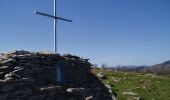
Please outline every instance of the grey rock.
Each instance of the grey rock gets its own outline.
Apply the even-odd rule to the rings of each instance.
[[[5,79],[10,78],[12,78],[12,73],[8,73],[10,74],[5,74]]]
[[[102,74],[101,72],[97,74],[97,77],[102,78],[104,77],[103,72]]]
[[[6,69],[10,68],[10,66],[0,66],[0,69]]]
[[[0,66],[0,72],[5,71],[6,71],[12,68],[11,66]]]
[[[0,72],[0,76],[2,76],[7,72],[3,71],[5,72]]]
[[[88,96],[90,97],[86,97],[85,100],[93,100],[94,99],[93,96]]]
[[[64,89],[60,86],[47,86],[49,87],[43,87],[39,89],[42,91],[62,91]]]
[[[87,89],[83,88],[68,88],[66,91],[69,93],[84,93],[88,91]]]
[[[112,100],[116,100],[118,99],[114,96],[116,95],[112,95]]]
[[[3,82],[5,81],[0,79],[0,84],[3,83],[5,83]]]
[[[48,51],[42,51],[38,53],[42,54],[54,54],[54,52]]]
[[[17,66],[13,68],[15,69],[14,70],[24,69],[21,67]]]
[[[34,82],[36,81],[32,78],[22,78],[21,81],[26,82]]]
[[[124,92],[121,94],[125,95],[129,95],[136,96],[137,94],[138,93],[130,92]]]
[[[14,51],[9,51],[5,53],[6,55],[10,54],[15,55],[19,55],[30,54],[30,52],[22,50],[18,51],[16,50],[12,50]]]
[[[15,82],[15,79],[14,78],[10,78],[10,76],[8,79],[8,77],[4,79],[4,82]]]
[[[16,63],[16,60],[11,58],[3,61],[1,62],[6,65],[9,64],[11,65],[11,63]]]
[[[21,78],[21,76],[13,72],[11,73],[13,77]]]
[[[24,68],[18,68],[20,67],[16,68],[15,66],[15,69],[11,72],[16,73],[21,73],[22,72]]]

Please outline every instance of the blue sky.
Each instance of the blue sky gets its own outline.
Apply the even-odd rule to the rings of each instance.
[[[150,65],[160,63],[170,59],[170,0],[58,0],[57,10],[58,16],[59,16],[71,19],[75,22],[69,23],[61,21],[58,21],[58,51],[62,54],[69,53],[91,59],[91,63],[96,63],[100,65],[102,63],[106,63],[110,65]],[[52,19],[37,15],[34,14],[35,9],[36,10],[48,13],[53,15],[53,0],[0,0],[0,52],[3,52],[13,50],[22,50],[37,51],[46,50],[53,51],[53,21]]]

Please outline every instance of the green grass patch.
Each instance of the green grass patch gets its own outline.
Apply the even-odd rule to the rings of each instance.
[[[108,84],[111,86],[114,93],[115,94],[117,95],[117,99],[120,100],[136,100],[137,98],[141,98],[141,100],[170,100],[170,79],[169,77],[161,76],[157,76],[150,74],[145,74],[129,72],[119,72],[111,71],[100,69],[94,69],[91,71],[95,74],[101,72],[108,78],[104,79],[100,79],[104,84]],[[133,94],[130,94],[131,93]]]

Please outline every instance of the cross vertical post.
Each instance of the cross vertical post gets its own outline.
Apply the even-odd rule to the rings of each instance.
[[[54,18],[54,52],[57,53],[57,20],[58,19]],[[56,8],[57,2],[58,1],[54,0],[54,16],[57,16]]]
[[[57,53],[58,52],[57,49],[58,51],[57,46],[57,20],[62,20],[67,22],[71,22],[73,21],[65,18],[59,17],[57,16],[57,12],[56,7],[57,9],[56,5],[57,7],[57,0],[54,0],[54,15],[51,15],[44,13],[36,11],[35,12],[36,14],[48,17],[53,18],[54,22],[54,53]]]
[[[54,15],[52,15],[36,11],[35,12],[36,14],[52,18],[54,22],[54,53],[58,53],[57,44],[57,20],[62,20],[67,22],[71,22],[73,21],[65,18],[59,17],[58,18],[56,10],[57,6],[56,8],[57,4],[57,0],[54,0]],[[56,68],[56,81],[60,82],[64,84],[67,84],[67,66],[62,60],[59,64],[59,61]]]

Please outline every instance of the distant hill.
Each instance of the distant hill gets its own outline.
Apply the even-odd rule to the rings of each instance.
[[[159,74],[159,75],[163,74],[166,75],[170,75],[170,60],[164,62],[163,63],[154,65],[147,68],[146,71],[150,72],[149,71],[152,73]]]
[[[166,61],[162,63],[150,66],[138,66],[134,68],[133,66],[132,68],[126,67],[129,69],[127,71],[144,72],[147,73],[152,73],[160,75],[170,75],[170,60],[169,60],[167,61]]]
[[[126,67],[128,68],[127,71],[132,71],[139,72],[143,71],[150,66],[143,65],[142,66],[130,67]]]

